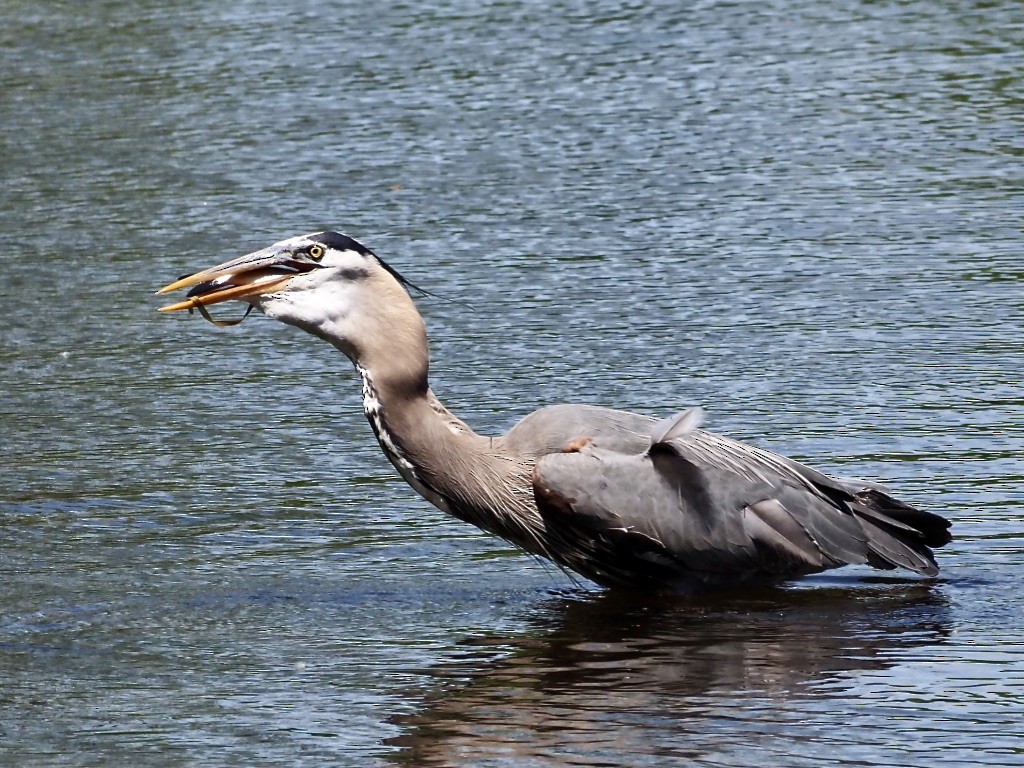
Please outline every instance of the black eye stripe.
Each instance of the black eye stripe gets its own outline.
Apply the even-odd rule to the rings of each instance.
[[[351,237],[336,232],[327,231],[308,236],[310,239],[338,251],[352,250],[363,255],[370,255],[371,253],[366,247]]]

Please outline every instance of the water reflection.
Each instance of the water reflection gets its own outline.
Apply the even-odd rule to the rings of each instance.
[[[909,651],[943,643],[948,635],[948,606],[942,595],[929,584],[881,583],[787,591],[771,590],[724,603],[637,604],[635,597],[612,594],[558,596],[547,600],[527,622],[534,630],[516,638],[497,635],[467,642],[463,655],[431,673],[433,684],[416,713],[394,719],[404,733],[390,741],[398,764],[442,766],[526,760],[562,764],[622,764],[623,754],[633,754],[641,765],[665,756],[697,758],[715,750],[715,732],[727,727],[730,743],[743,742],[738,736],[763,737],[769,711],[776,727],[801,726],[808,711],[828,712],[836,697],[849,696],[851,673],[885,669],[907,658]]]

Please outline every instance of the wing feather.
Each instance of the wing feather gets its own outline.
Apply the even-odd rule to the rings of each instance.
[[[817,569],[822,566],[822,554],[817,543],[804,526],[777,499],[767,499],[745,507],[743,519],[744,529],[753,540],[764,544],[777,550],[781,556],[790,558],[811,568]]]
[[[902,567],[929,576],[938,572],[929,544],[936,547],[948,540],[948,521],[895,500],[877,486],[858,487],[839,481],[784,457],[696,428],[696,411],[656,424],[650,448],[643,454],[624,453],[582,443],[569,452],[547,454],[536,463],[533,475],[535,498],[551,533],[579,571],[601,582],[635,584],[647,578],[697,585],[785,579],[851,563],[867,563],[884,568]]]

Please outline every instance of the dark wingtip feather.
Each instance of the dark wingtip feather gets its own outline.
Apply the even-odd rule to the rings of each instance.
[[[935,576],[940,571],[930,547],[940,547],[951,541],[950,522],[940,516],[917,509],[900,501],[877,489],[866,489],[855,494],[855,501],[848,506],[864,528],[871,555],[868,561],[876,567],[886,567],[882,563],[903,567],[926,576]]]
[[[865,526],[870,552],[888,563],[905,568],[925,576],[934,576],[938,574],[939,568],[930,549],[919,542],[909,541],[901,531],[899,535],[883,524],[876,524],[872,518],[872,524]],[[876,567],[880,567],[873,559],[869,561]]]
[[[875,514],[912,529],[920,536],[920,542],[929,547],[938,548],[952,542],[951,522],[939,515],[921,510],[900,501],[877,489],[871,488],[858,492],[854,497]]]

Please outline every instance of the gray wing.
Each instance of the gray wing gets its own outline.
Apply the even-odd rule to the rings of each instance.
[[[495,438],[495,449],[515,455],[538,457],[563,450],[571,441],[582,438],[602,448],[627,453],[642,453],[650,446],[652,429],[659,423],[656,419],[634,413],[595,406],[574,404],[559,404],[541,408],[522,419],[504,436]]]
[[[546,455],[536,463],[533,474],[534,496],[550,532],[564,549],[573,548],[572,565],[601,583],[636,583],[644,578],[686,586],[780,580],[857,562],[885,569],[902,567],[927,576],[939,571],[930,548],[949,542],[948,520],[901,503],[876,486],[835,480],[791,460],[693,427],[695,420],[684,413],[681,429],[670,424],[654,427],[645,453],[625,453],[578,441],[571,450]]]

